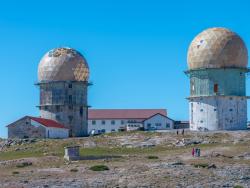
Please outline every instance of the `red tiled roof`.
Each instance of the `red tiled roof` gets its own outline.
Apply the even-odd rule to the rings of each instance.
[[[61,128],[66,128],[65,126],[53,120],[49,119],[34,117],[28,116],[29,118],[45,126],[46,127]]]
[[[156,114],[161,114],[165,116],[167,116],[167,111],[164,109],[89,109],[88,112],[88,119],[146,119]]]

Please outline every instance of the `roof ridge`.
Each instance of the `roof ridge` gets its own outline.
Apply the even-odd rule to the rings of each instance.
[[[93,119],[98,118],[103,119],[145,119],[155,114],[159,113],[163,115],[167,116],[167,110],[165,109],[89,109],[89,113],[88,115],[89,119]]]
[[[127,108],[129,109],[125,108],[116,108],[118,109],[114,108],[106,109],[102,108],[98,109],[100,108],[97,108],[93,109],[88,109],[91,110],[167,110],[163,108]]]
[[[63,125],[63,124],[52,119],[43,118],[41,117],[36,117],[28,116],[28,117],[37,122],[47,127],[62,128],[68,129]]]

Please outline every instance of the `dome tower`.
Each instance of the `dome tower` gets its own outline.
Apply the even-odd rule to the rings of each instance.
[[[247,104],[245,76],[248,71],[247,67],[248,59],[248,54],[247,49],[242,39],[236,33],[224,28],[211,28],[202,32],[195,37],[189,46],[187,58],[188,66],[188,70],[186,73],[190,79],[190,94],[189,101],[190,123],[190,130],[230,130],[247,129]]]
[[[70,136],[83,136],[87,135],[87,113],[88,109],[87,100],[87,90],[88,86],[89,70],[88,65],[84,57],[77,51],[71,48],[57,48],[53,49],[44,55],[39,64],[38,71],[38,78],[39,82],[38,85],[40,89],[40,104],[39,106],[41,118],[51,119],[59,122],[65,125],[69,130]]]

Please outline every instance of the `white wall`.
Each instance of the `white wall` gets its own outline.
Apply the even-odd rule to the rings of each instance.
[[[68,138],[69,136],[69,131],[68,129],[58,128],[46,127],[46,138]]]
[[[189,102],[190,120],[190,130],[198,130],[199,127],[208,129],[209,130],[229,130],[246,129],[247,125],[247,103],[245,97],[239,97],[233,96],[235,97],[223,96],[217,96],[213,97],[204,97],[194,98]]]
[[[174,125],[174,121],[166,117],[159,114],[156,115],[144,121],[144,129],[147,130],[149,129],[149,123],[151,126],[151,128],[158,130],[162,130],[173,129]],[[168,127],[167,128],[167,123],[170,126]]]
[[[88,134],[91,130],[95,129],[96,130],[100,130],[104,129],[106,133],[113,131],[111,130],[118,131],[119,128],[125,128],[128,120],[125,120],[123,119],[124,124],[121,123],[122,119],[116,119],[112,120],[108,119],[107,121],[107,119],[103,121],[105,121],[105,124],[102,124],[102,121],[104,120],[88,120]],[[115,124],[113,124],[110,122],[115,121]],[[95,124],[92,124],[92,121],[95,121]]]
[[[133,119],[135,120],[127,119],[115,119],[113,120],[109,119],[104,120],[105,122],[105,124],[101,124],[103,120],[88,120],[88,132],[89,134],[91,130],[100,130],[104,129],[106,133],[113,131],[111,130],[117,131],[121,128],[128,128],[127,124],[128,125],[141,125],[138,127],[134,127],[129,127],[129,130],[133,130],[140,129],[138,128],[144,126],[145,130],[147,130],[145,124],[146,126],[149,122],[153,126],[155,126],[157,124],[161,126],[157,126],[157,130],[173,129],[174,123],[174,121],[166,117],[159,114],[157,114],[149,119],[148,118],[145,122],[141,122],[144,120],[140,119]],[[115,120],[115,124],[110,123]],[[166,127],[167,124],[169,124],[169,128]],[[95,124],[91,123],[94,121],[95,121]],[[120,122],[123,121],[123,124]]]
[[[37,127],[41,126],[45,128],[45,136],[47,139],[49,134],[49,138],[68,138],[69,136],[69,129],[59,128],[47,127],[31,119],[31,124],[36,127]]]
[[[142,127],[143,127],[143,123],[139,122],[141,123],[127,123],[126,128],[127,131],[131,131],[138,130]]]

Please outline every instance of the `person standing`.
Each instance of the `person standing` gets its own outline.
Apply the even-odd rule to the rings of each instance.
[[[198,148],[195,148],[195,157],[198,157]]]
[[[200,149],[199,147],[197,152],[199,153],[197,154],[199,158],[200,156]]]
[[[195,150],[196,149],[192,148],[192,156],[194,157]]]
[[[182,135],[184,135],[184,128],[182,131]]]

